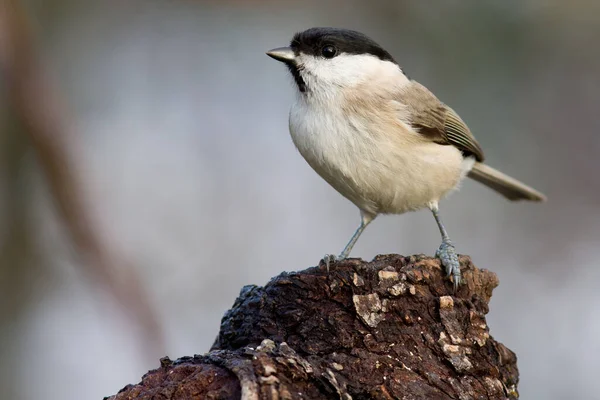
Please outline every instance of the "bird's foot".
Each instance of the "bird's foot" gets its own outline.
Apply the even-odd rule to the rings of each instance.
[[[442,264],[445,268],[447,277],[451,276],[453,277],[454,289],[456,292],[461,282],[461,278],[460,265],[457,254],[455,248],[450,241],[444,241],[436,252],[436,256],[440,259]]]
[[[340,256],[336,256],[332,254],[327,254],[323,257],[322,261],[326,264],[325,265],[328,273],[330,269],[330,265],[336,262],[343,260],[345,257]]]

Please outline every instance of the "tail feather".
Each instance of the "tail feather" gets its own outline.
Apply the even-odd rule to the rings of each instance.
[[[512,201],[525,200],[541,202],[546,200],[546,196],[538,191],[513,178],[506,175],[499,171],[480,162],[476,162],[468,174],[469,177],[481,183],[498,192],[507,198]]]

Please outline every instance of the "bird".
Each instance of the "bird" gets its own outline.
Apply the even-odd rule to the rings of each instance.
[[[524,200],[539,202],[546,200],[545,194],[485,164],[483,150],[466,124],[453,109],[441,101],[426,87],[409,77],[392,55],[367,35],[350,29],[326,27],[315,27],[296,33],[288,46],[275,48],[265,54],[286,65],[293,78],[296,96],[289,113],[289,131],[295,147],[316,173],[360,210],[360,224],[339,256],[326,255],[323,259],[327,265],[347,258],[366,227],[380,214],[401,214],[422,209],[430,209],[443,240],[435,254],[457,291],[461,281],[460,265],[457,252],[440,215],[439,202],[458,187],[467,176],[492,189],[512,201]]]

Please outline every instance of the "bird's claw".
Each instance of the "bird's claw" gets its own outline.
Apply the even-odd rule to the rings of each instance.
[[[336,256],[332,254],[327,254],[323,257],[322,261],[326,264],[325,265],[328,273],[330,270],[330,265],[338,261],[341,261],[343,258],[339,256]]]
[[[436,256],[440,259],[442,264],[445,268],[447,277],[451,276],[453,277],[454,289],[456,292],[461,282],[461,278],[460,265],[456,251],[455,247],[448,241],[444,241],[436,252]]]

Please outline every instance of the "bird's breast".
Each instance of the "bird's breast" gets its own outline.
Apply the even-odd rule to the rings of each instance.
[[[318,174],[341,194],[363,210],[374,214],[383,213],[400,213],[425,207],[429,202],[438,200],[458,184],[461,177],[462,154],[452,146],[443,146],[424,140],[406,124],[399,120],[386,122],[386,115],[372,115],[368,117],[348,114],[343,108],[327,107],[313,107],[304,102],[300,101],[291,108],[289,122],[291,136],[296,147],[308,163]]]

